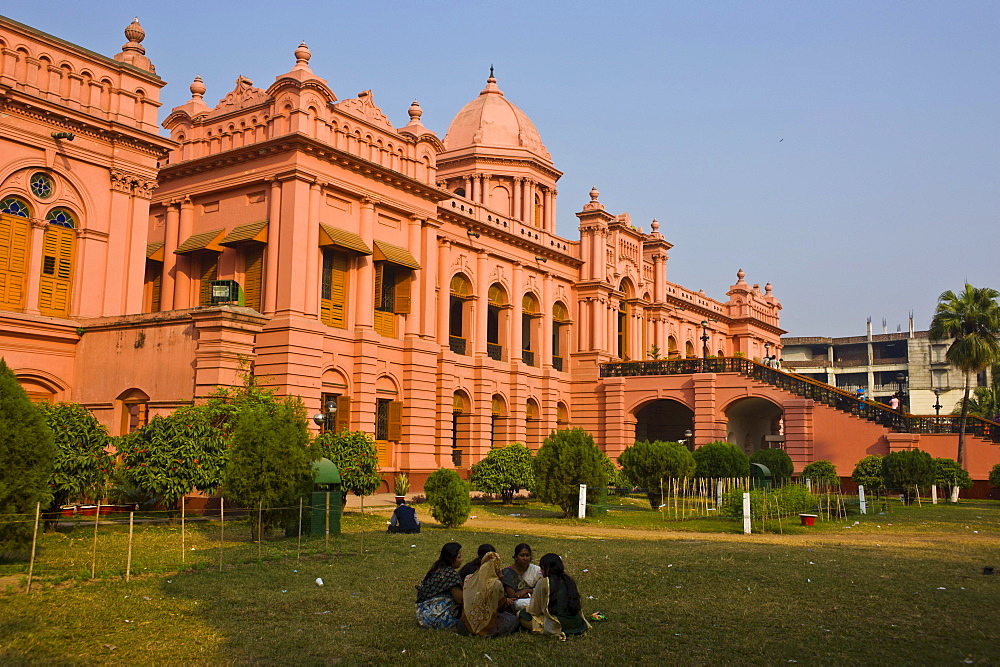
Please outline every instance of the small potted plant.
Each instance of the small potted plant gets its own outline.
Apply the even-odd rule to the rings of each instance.
[[[405,498],[405,496],[408,492],[409,488],[409,483],[408,474],[400,472],[395,475],[394,482],[394,492],[397,501]]]

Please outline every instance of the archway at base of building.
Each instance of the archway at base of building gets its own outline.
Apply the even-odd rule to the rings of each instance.
[[[729,441],[740,446],[748,456],[759,449],[780,446],[781,442],[782,420],[783,412],[781,407],[766,399],[755,397],[750,397],[736,400],[724,410],[728,421],[726,429]]]
[[[676,442],[685,439],[685,431],[694,430],[694,414],[692,410],[682,403],[669,399],[659,399],[647,404],[636,412],[636,418],[635,441],[647,440],[652,441],[658,440]]]

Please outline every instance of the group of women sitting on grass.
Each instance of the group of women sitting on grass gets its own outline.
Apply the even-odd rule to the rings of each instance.
[[[476,559],[462,566],[462,545],[452,542],[444,545],[438,558],[417,587],[416,618],[421,626],[431,628],[456,628],[462,634],[492,637],[507,635],[520,629],[565,639],[566,635],[584,633],[590,626],[582,615],[580,596],[575,581],[565,573],[562,558],[550,552],[541,558],[538,565],[533,564],[530,546],[522,543],[515,547],[513,563],[504,569],[493,545],[484,544],[479,547]]]

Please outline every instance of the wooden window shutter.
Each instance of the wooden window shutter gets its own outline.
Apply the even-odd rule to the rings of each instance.
[[[199,305],[204,306],[212,304],[212,281],[216,280],[218,275],[218,264],[219,256],[216,252],[209,254],[203,254],[201,258],[200,277],[200,292]]]
[[[388,429],[387,440],[399,442],[402,438],[401,431],[402,433],[402,402],[398,401],[390,401],[388,407]]]
[[[375,262],[374,269],[375,267],[374,304],[376,309],[382,306],[383,286],[384,269],[385,265],[384,262]]]
[[[38,308],[43,315],[64,317],[69,315],[73,258],[76,232],[72,229],[50,224],[44,232],[43,241],[43,258],[39,292]]]
[[[349,260],[347,253],[333,252],[332,263],[330,275],[330,306],[329,325],[338,328],[346,328],[347,284],[348,280]]]
[[[159,312],[161,309],[162,274],[163,272],[161,263],[153,268],[153,276],[151,290],[151,305],[150,312]]]
[[[351,400],[349,396],[340,395],[336,397],[337,409],[335,420],[334,432],[339,433],[346,430],[350,430],[350,406]]]
[[[244,252],[244,305],[260,312],[261,309],[262,275],[264,246],[260,244],[246,244]]]
[[[15,216],[0,214],[0,309],[24,309],[27,262],[29,254],[30,228],[28,220]]]
[[[397,274],[397,281],[395,287],[395,295],[394,312],[398,314],[409,314],[411,311],[411,281],[412,271],[399,271]]]

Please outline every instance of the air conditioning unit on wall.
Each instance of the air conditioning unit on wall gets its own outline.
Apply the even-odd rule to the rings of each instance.
[[[230,280],[216,280],[211,283],[212,296],[211,300],[213,305],[226,303],[244,306],[243,293],[239,285],[236,281]]]

